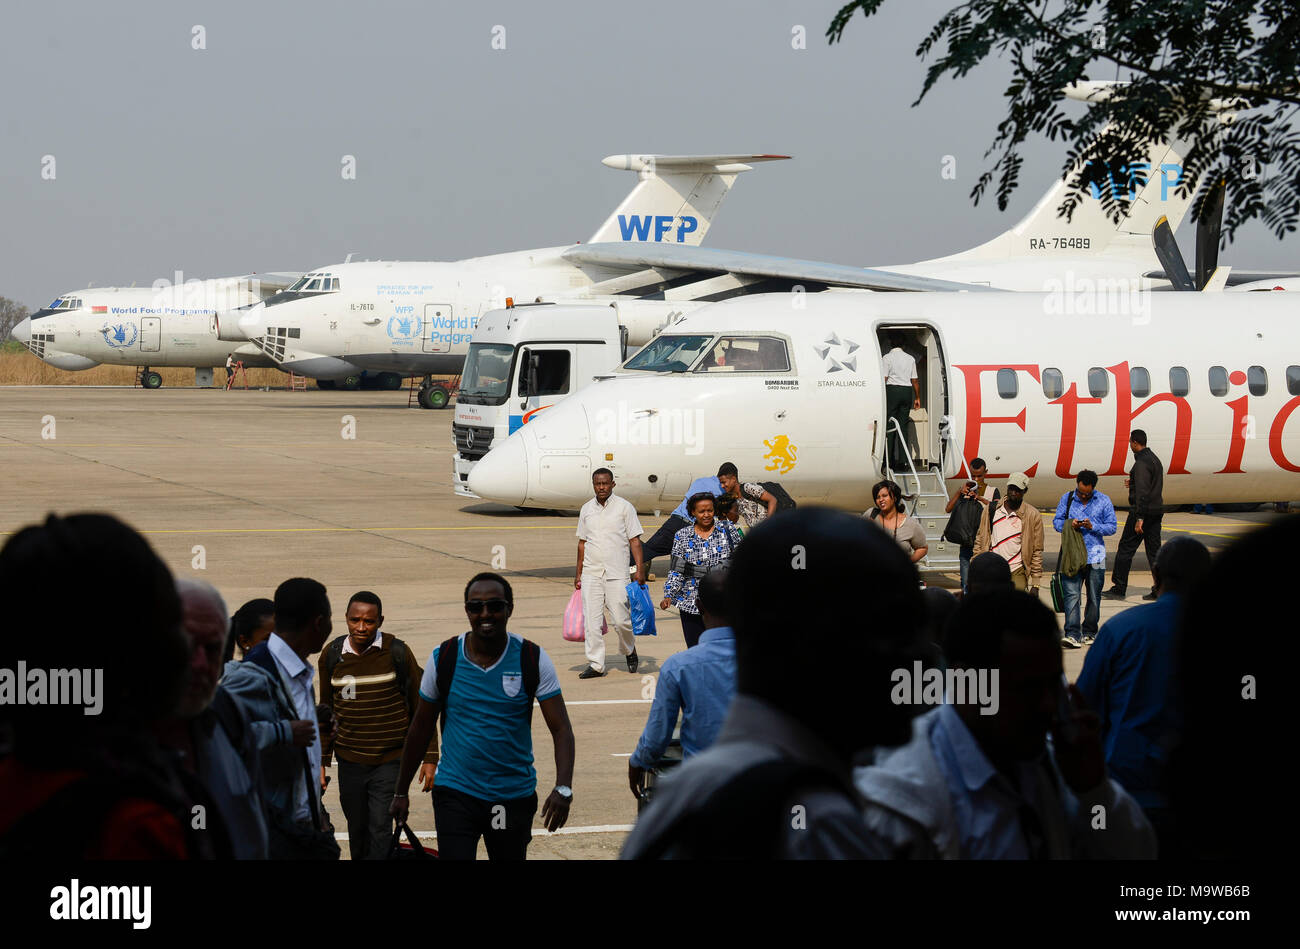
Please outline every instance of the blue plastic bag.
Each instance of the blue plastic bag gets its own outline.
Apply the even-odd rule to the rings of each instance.
[[[644,588],[634,581],[627,584],[626,590],[629,602],[634,636],[657,635],[655,617],[655,609],[648,588]]]

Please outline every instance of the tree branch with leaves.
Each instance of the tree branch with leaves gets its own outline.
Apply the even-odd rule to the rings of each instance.
[[[1222,231],[1228,243],[1244,223],[1257,217],[1280,239],[1300,224],[1300,133],[1292,126],[1300,106],[1300,6],[1293,0],[1055,0],[969,0],[950,9],[919,42],[915,55],[930,62],[915,107],[944,78],[959,80],[990,58],[1009,62],[1012,76],[1005,92],[1007,111],[984,157],[993,163],[981,173],[970,195],[976,205],[992,188],[1001,211],[1020,182],[1021,148],[1032,133],[1067,144],[1062,176],[1071,185],[1057,211],[1068,220],[1091,189],[1114,221],[1127,212],[1130,189],[1111,186],[1116,156],[1142,155],[1151,141],[1184,141],[1179,195],[1193,194],[1202,181],[1226,185],[1226,207]],[[1074,84],[1109,79],[1114,71],[1127,80],[1096,96],[1082,118],[1071,118],[1066,112],[1061,91]],[[840,42],[858,13],[871,19],[887,0],[854,0],[839,9],[826,32],[830,43]],[[1192,216],[1198,221],[1209,206],[1209,187],[1193,203]]]

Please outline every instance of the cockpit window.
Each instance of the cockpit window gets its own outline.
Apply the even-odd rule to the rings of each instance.
[[[712,335],[662,335],[652,340],[632,357],[625,365],[624,369],[654,372],[686,372],[712,339]]]
[[[723,337],[711,346],[696,371],[707,372],[735,372],[758,371],[770,373],[788,371],[790,367],[786,344],[782,339],[771,337]]]
[[[79,309],[83,306],[80,298],[68,297],[61,297],[54,300],[46,309],[66,309],[70,310]]]
[[[328,274],[316,273],[310,273],[302,276],[283,292],[290,294],[337,291],[339,287],[339,279]]]

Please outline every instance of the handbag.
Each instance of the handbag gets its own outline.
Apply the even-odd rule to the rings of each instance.
[[[391,840],[386,859],[391,860],[414,860],[435,859],[439,856],[436,849],[424,847],[414,832],[406,822],[401,822],[395,829]],[[401,837],[405,833],[408,843],[403,843]]]
[[[562,635],[564,640],[574,642],[585,642],[585,622],[583,598],[581,589],[575,589],[564,612],[562,628]],[[607,623],[602,614],[601,634],[605,635],[607,631]]]
[[[642,587],[638,582],[628,582],[626,589],[629,604],[634,636],[657,635],[654,606],[647,589]]]
[[[1053,608],[1056,613],[1064,614],[1066,612],[1065,603],[1065,598],[1062,579],[1062,575],[1058,569],[1052,576],[1050,582],[1050,589]]]

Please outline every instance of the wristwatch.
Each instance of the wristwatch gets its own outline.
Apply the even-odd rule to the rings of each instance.
[[[557,785],[554,790],[567,800],[571,800],[573,796],[573,792],[570,786],[564,785]]]

